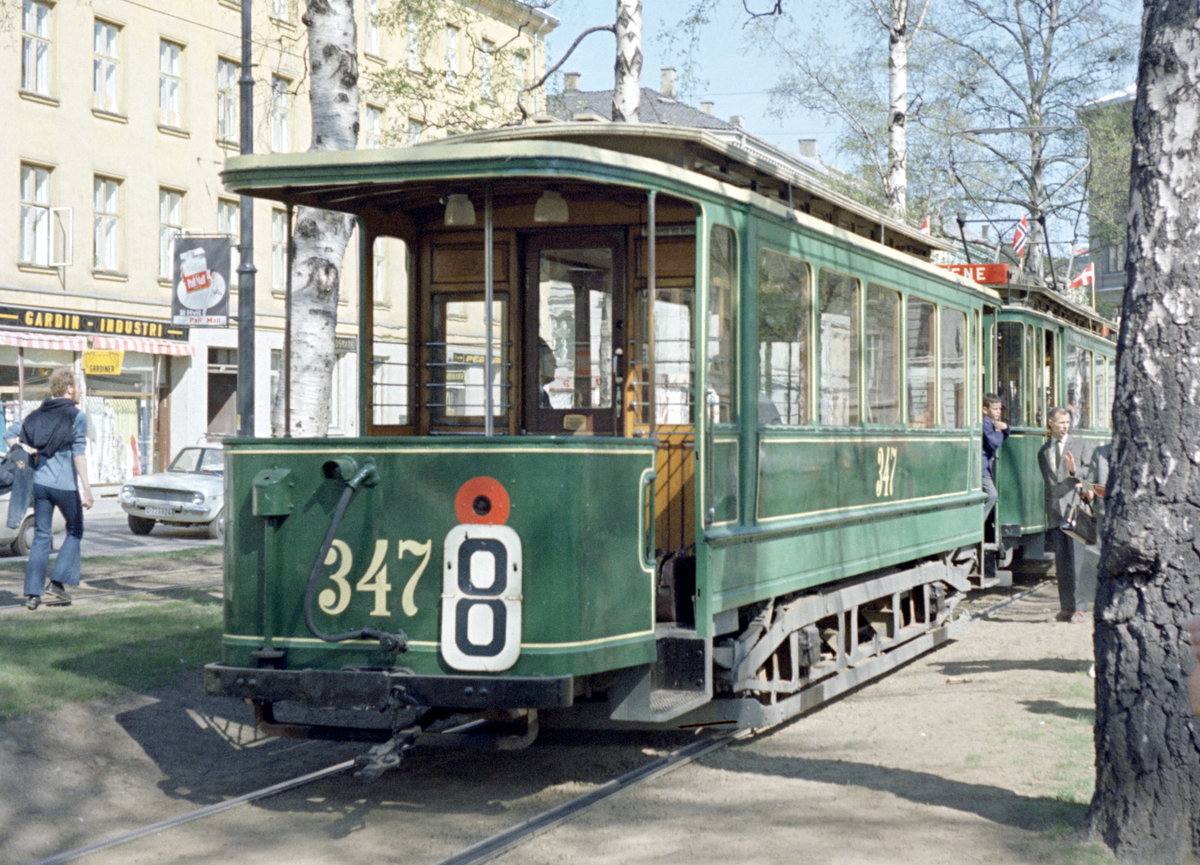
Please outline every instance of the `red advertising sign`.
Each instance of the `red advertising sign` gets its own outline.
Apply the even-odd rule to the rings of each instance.
[[[1009,280],[1009,265],[1005,263],[993,263],[963,264],[955,263],[940,266],[981,284],[1007,284]]]

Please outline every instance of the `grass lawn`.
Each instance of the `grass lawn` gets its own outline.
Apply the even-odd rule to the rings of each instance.
[[[183,671],[194,670],[218,656],[221,630],[221,602],[205,592],[181,591],[170,599],[162,597],[109,598],[65,608],[44,609],[32,614],[0,616],[0,722],[28,713],[51,710],[68,702],[89,700],[128,691],[136,692],[164,684]]]

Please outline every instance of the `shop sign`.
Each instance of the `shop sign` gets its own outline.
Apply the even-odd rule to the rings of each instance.
[[[228,325],[229,289],[231,273],[231,238],[227,235],[215,236],[176,236],[173,246],[173,262],[172,323],[197,327],[223,327]]]
[[[82,362],[83,370],[86,375],[120,375],[122,371],[123,356],[124,352],[120,350],[107,350],[87,349],[82,354]]]
[[[140,319],[86,312],[65,311],[57,309],[0,305],[0,327],[19,329],[31,332],[56,331],[163,339],[184,342],[188,341],[188,328],[175,326],[162,320]]]

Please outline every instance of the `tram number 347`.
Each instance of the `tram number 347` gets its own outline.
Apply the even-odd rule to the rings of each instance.
[[[522,544],[515,530],[505,525],[474,524],[454,526],[445,538],[440,643],[445,661],[457,670],[495,672],[511,668],[519,656],[522,620]],[[353,567],[353,554],[347,542],[337,539],[333,543],[324,564],[337,567],[328,577],[335,587],[322,589],[317,598],[320,609],[328,615],[340,615],[349,607],[354,591],[373,594],[374,603],[370,616],[390,617],[387,600],[391,590],[387,566],[389,541],[378,539],[365,574],[352,585],[348,577]],[[401,592],[401,610],[410,618],[418,613],[414,597],[419,580],[426,570],[432,555],[432,541],[398,541],[397,557],[402,560],[407,552],[420,559]]]
[[[877,451],[878,478],[875,484],[875,492],[877,497],[891,497],[894,493],[894,482],[899,450],[894,446],[880,446]]]

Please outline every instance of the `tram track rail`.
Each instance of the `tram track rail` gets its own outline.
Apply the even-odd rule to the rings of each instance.
[[[481,840],[437,862],[433,865],[474,865],[492,860],[598,804],[640,784],[670,773],[708,755],[757,734],[753,729],[740,729],[709,734],[626,772],[594,788]],[[61,865],[101,851],[120,846],[286,792],[348,772],[359,763],[356,759],[338,763],[100,841],[62,852],[36,862],[31,865]],[[980,609],[966,611],[972,622],[985,619],[1038,591],[1050,580],[1042,577],[1014,589],[1004,597],[992,600]],[[129,593],[151,591],[147,589],[130,589]],[[169,586],[162,589],[187,588],[183,586]],[[210,584],[193,584],[199,587]]]

